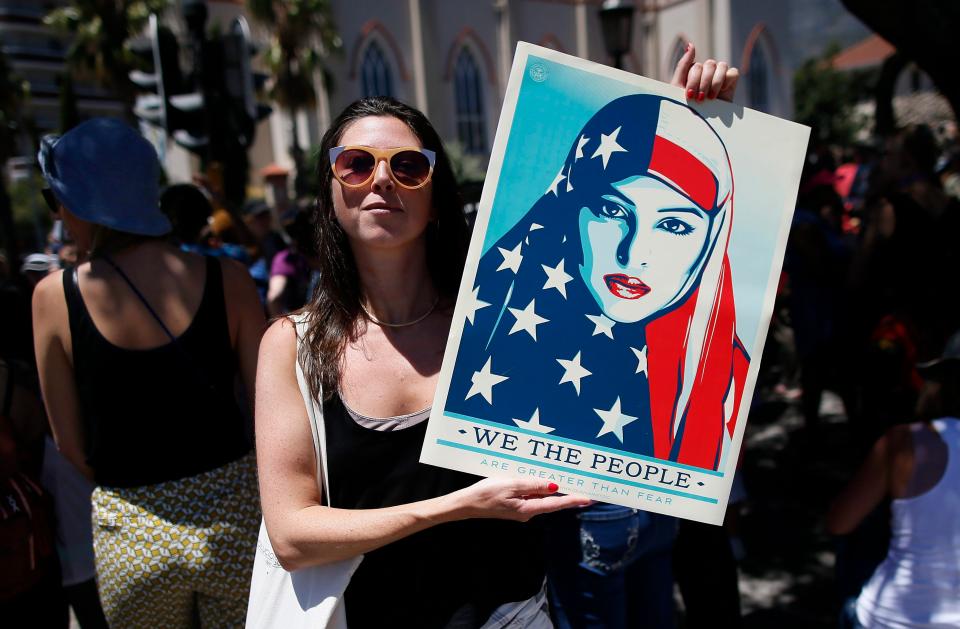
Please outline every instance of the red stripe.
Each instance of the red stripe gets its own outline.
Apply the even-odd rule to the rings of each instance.
[[[715,207],[717,192],[717,184],[712,172],[707,166],[685,149],[658,134],[654,140],[652,153],[648,170],[655,175],[660,175],[676,186],[702,209],[711,210]]]

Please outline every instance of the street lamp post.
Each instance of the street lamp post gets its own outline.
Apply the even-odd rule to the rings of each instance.
[[[607,52],[614,59],[614,68],[623,69],[622,61],[623,55],[630,51],[635,7],[631,0],[605,0],[598,12],[600,19],[604,44]]]

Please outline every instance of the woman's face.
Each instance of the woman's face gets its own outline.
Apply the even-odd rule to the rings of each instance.
[[[707,214],[687,198],[655,179],[639,176],[613,185],[615,192],[598,198],[590,208],[584,206],[578,215],[584,262],[580,269],[582,277],[604,314],[615,322],[632,323],[647,319],[671,303],[686,285],[691,275],[700,268],[699,262],[705,251],[710,224]]]
[[[370,182],[358,188],[345,187],[335,177],[332,181],[332,196],[335,215],[354,247],[381,249],[403,247],[422,238],[427,225],[434,216],[432,205],[432,182],[416,190],[405,189],[392,179],[386,161],[379,161]],[[339,145],[355,145],[386,149],[400,147],[422,147],[421,141],[405,123],[391,116],[371,116],[357,120],[347,127],[340,140]]]

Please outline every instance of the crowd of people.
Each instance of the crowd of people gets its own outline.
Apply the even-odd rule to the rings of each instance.
[[[469,232],[452,169],[437,132],[423,114],[390,98],[354,102],[335,119],[321,141],[317,199],[286,209],[261,201],[228,209],[215,174],[159,189],[159,163],[151,145],[121,121],[95,118],[43,143],[38,157],[55,223],[46,250],[0,264],[0,495],[0,618],[14,626],[66,627],[71,608],[81,627],[243,627],[262,514],[271,562],[295,574],[355,560],[334,617],[354,627],[674,627],[674,583],[684,599],[687,627],[738,625],[736,510],[744,488],[738,480],[724,529],[558,494],[556,484],[533,479],[484,479],[420,464],[418,460],[465,261]],[[838,392],[866,462],[825,517],[831,533],[869,539],[869,552],[841,554],[840,613],[847,627],[960,625],[960,439],[957,431],[960,349],[960,298],[948,283],[960,266],[960,252],[952,244],[960,218],[957,148],[943,147],[926,127],[910,127],[872,148],[812,147],[802,181],[759,390],[798,398],[808,438],[817,438],[822,391]],[[672,81],[692,100],[733,96],[738,72],[714,60],[698,63],[689,44]]]
[[[956,138],[938,138],[928,126],[914,125],[879,140],[852,147],[812,146],[803,176],[786,256],[778,304],[770,331],[761,374],[783,399],[798,399],[805,426],[798,436],[813,449],[825,433],[820,417],[822,393],[827,389],[839,396],[850,431],[849,451],[864,463],[838,493],[825,517],[826,530],[837,537],[836,585],[842,627],[950,627],[960,625],[960,529],[955,518],[960,497],[955,467],[958,456],[956,392],[960,383],[960,295],[949,285],[960,270],[960,252],[954,242],[960,220],[960,198],[956,186]]]

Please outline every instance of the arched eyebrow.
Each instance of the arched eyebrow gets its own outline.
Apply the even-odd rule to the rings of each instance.
[[[662,208],[658,210],[658,213],[676,212],[692,214],[701,218],[704,218],[704,213],[700,210],[696,208],[686,207],[677,207],[673,208],[667,207],[669,208]]]
[[[616,192],[612,192],[607,194],[602,195],[602,199],[614,202],[619,204],[626,208],[631,208],[629,209],[636,210],[636,206],[630,201],[625,198]]]

